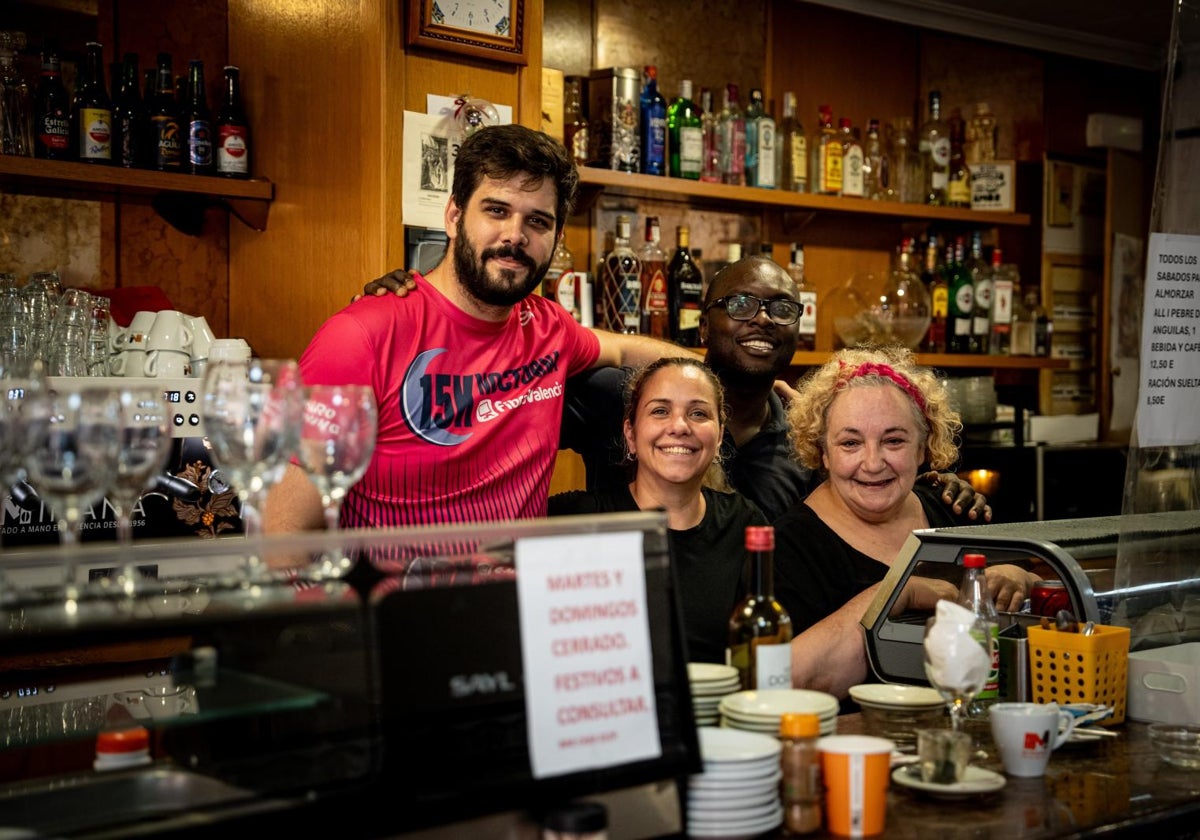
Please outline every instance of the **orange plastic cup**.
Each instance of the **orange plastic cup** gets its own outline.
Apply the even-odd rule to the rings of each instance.
[[[893,741],[877,737],[854,735],[833,735],[818,740],[825,790],[825,817],[827,830],[834,835],[855,838],[881,834],[885,828],[886,801],[890,772],[890,755],[894,747]]]

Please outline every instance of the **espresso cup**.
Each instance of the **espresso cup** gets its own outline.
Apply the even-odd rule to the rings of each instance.
[[[1066,742],[1075,727],[1076,719],[1070,712],[1060,709],[1057,704],[1015,703],[997,703],[990,707],[989,714],[994,742],[998,748],[1005,771],[1009,775],[1019,777],[1039,777],[1044,775],[1052,752]]]
[[[194,361],[208,359],[212,343],[216,340],[212,330],[204,316],[188,316],[188,324],[192,332],[191,357]]]
[[[155,321],[157,313],[153,311],[138,311],[132,318],[128,327],[122,331],[120,339],[121,345],[118,349],[123,349],[132,344],[139,344],[144,351],[147,336]]]
[[[158,312],[147,335],[147,350],[152,351],[164,351],[181,352],[189,354],[193,338],[193,334],[184,314],[174,310],[163,310]]]
[[[147,358],[147,352],[140,347],[123,350],[111,358],[109,364],[111,376],[142,377],[146,375],[145,369]]]
[[[248,362],[252,356],[250,346],[244,339],[236,338],[216,339],[211,342],[208,353],[208,359],[214,362],[221,361]]]
[[[192,374],[192,365],[190,356],[185,352],[165,350],[151,350],[146,354],[145,371],[146,376],[161,378],[190,378]]]

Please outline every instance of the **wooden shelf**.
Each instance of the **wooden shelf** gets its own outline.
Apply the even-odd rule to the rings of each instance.
[[[1043,357],[1029,357],[1021,356],[918,353],[915,358],[919,364],[938,369],[1042,370],[1047,369],[1064,369],[1068,367],[1068,360]],[[822,351],[798,351],[792,358],[792,367],[810,367],[824,364],[830,357],[830,353]]]
[[[202,176],[12,156],[0,156],[0,186],[20,192],[61,197],[87,198],[116,197],[155,201],[170,196],[174,201],[194,204],[212,200],[226,205],[237,218],[255,230],[265,230],[270,204],[274,197],[274,183],[264,179],[232,179],[214,176]]]
[[[895,202],[825,196],[749,187],[741,187],[682,179],[636,174],[589,167],[579,169],[582,193],[610,191],[624,195],[726,205],[735,204],[750,208],[768,208],[814,212],[828,212],[907,219],[919,219],[975,225],[1029,226],[1031,216],[1021,213],[981,211]]]

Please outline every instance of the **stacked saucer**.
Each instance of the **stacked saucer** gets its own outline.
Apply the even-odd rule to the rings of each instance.
[[[862,715],[863,731],[868,734],[891,739],[904,748],[916,743],[917,731],[921,729],[944,728],[946,724],[947,708],[946,702],[936,690],[926,687],[895,684],[860,684],[849,688],[850,697],[860,705]]]
[[[783,815],[779,795],[781,745],[776,739],[756,733],[710,727],[699,727],[698,736],[704,771],[688,778],[687,835],[693,838],[750,838],[774,829],[781,824]]]
[[[824,692],[800,689],[781,689],[777,690],[743,691],[725,696],[718,705],[723,727],[773,735],[778,735],[781,716],[788,713],[808,713],[818,715],[821,736],[835,734],[839,703],[836,697]]]
[[[737,670],[731,666],[709,663],[694,662],[687,665],[696,726],[716,726],[719,722],[719,714],[718,705],[723,697],[739,690],[740,683]]]

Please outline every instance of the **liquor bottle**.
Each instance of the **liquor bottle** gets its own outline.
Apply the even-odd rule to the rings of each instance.
[[[719,166],[722,183],[741,186],[745,185],[745,154],[746,150],[745,119],[739,103],[739,93],[737,84],[729,83],[726,87],[723,107],[718,118],[718,144]]]
[[[987,715],[986,708],[998,700],[999,650],[999,620],[997,611],[986,584],[986,558],[984,554],[970,553],[963,556],[964,574],[956,603],[972,611],[976,619],[971,634],[981,639],[985,634],[990,637],[991,666],[984,686],[971,701],[967,710],[967,717],[978,719]]]
[[[35,95],[34,153],[37,158],[56,160],[70,160],[72,155],[71,113],[70,98],[62,81],[60,59],[56,46],[48,39],[42,55],[42,69]]]
[[[821,827],[823,790],[821,782],[820,753],[817,743],[820,732],[820,719],[816,713],[783,713],[780,718],[779,738],[781,743],[780,767],[781,771],[781,796],[786,830],[792,834],[812,834]]]
[[[703,297],[703,275],[689,249],[689,227],[680,225],[677,229],[676,249],[667,268],[670,338],[681,346],[690,347],[700,347],[699,329]]]
[[[791,689],[791,654],[792,624],[788,614],[773,596],[773,574],[774,530],[772,526],[748,526],[745,532],[746,560],[745,598],[736,606],[729,620],[729,641],[727,649],[727,663],[738,670],[741,688],[747,690]]]
[[[836,195],[841,194],[843,178],[843,169],[842,146],[837,132],[832,125],[832,111],[830,106],[822,105],[819,109],[819,119],[817,132],[811,148],[812,165],[810,168],[813,194]]]
[[[125,168],[145,168],[148,157],[145,146],[147,134],[146,124],[148,117],[142,101],[139,87],[140,79],[137,53],[126,52],[120,67],[120,83],[113,106],[114,163]]]
[[[941,103],[940,92],[936,91],[929,92],[929,118],[922,126],[919,133],[919,151],[922,163],[923,175],[922,187],[923,191],[923,203],[939,206],[945,205],[950,153],[950,140],[947,126],[940,118]]]
[[[945,353],[947,348],[947,326],[949,307],[949,288],[945,278],[938,266],[938,245],[936,237],[931,234],[927,241],[924,260],[924,268],[921,277],[929,292],[931,304],[931,322],[922,348],[925,352],[936,353]]]
[[[712,92],[707,88],[702,88],[701,93],[703,159],[700,180],[706,182],[721,182],[718,115],[714,112]]]
[[[602,319],[598,323],[613,332],[638,334],[640,325],[640,262],[630,246],[631,220],[628,215],[618,215],[613,247],[603,258],[600,274]]]
[[[187,109],[184,113],[187,130],[187,143],[186,168],[191,174],[206,175],[214,173],[214,156],[212,123],[206,101],[206,94],[202,61],[192,59],[189,63],[188,82],[189,96]]]
[[[1011,333],[1011,355],[1018,356],[1034,356],[1036,351],[1036,293],[1031,289],[1026,289],[1023,293],[1018,289],[1014,289],[1014,304]],[[1033,292],[1032,302],[1030,296]]]
[[[805,274],[805,266],[803,245],[799,243],[792,243],[790,260],[787,270],[797,288],[797,301],[801,307],[801,313],[798,322],[798,335],[797,350],[816,350],[817,312],[817,292],[815,286],[807,282]]]
[[[564,144],[577,167],[585,166],[588,159],[588,126],[583,110],[582,100],[583,78],[579,76],[569,76],[564,79]]]
[[[666,101],[658,90],[656,65],[646,65],[643,70],[643,86],[640,98],[641,158],[641,171],[645,174],[664,176],[667,172],[666,153],[667,136],[666,116],[667,106]]]
[[[108,165],[112,163],[112,106],[105,87],[103,72],[102,45],[97,42],[87,42],[85,60],[79,76],[71,108],[72,135],[74,139],[74,157],[81,162]]]
[[[17,66],[18,51],[25,46],[24,32],[0,32],[0,154],[34,157],[34,100],[24,76]]]
[[[886,197],[890,200],[911,203],[921,203],[923,199],[923,172],[920,154],[913,137],[911,118],[903,117],[894,119],[888,128],[889,174]]]
[[[990,345],[990,326],[993,303],[993,274],[990,266],[983,258],[981,232],[977,230],[973,233],[970,253],[965,266],[971,277],[973,287],[974,311],[972,327],[971,353],[987,353]]]
[[[946,194],[947,206],[970,209],[971,205],[971,175],[964,155],[965,124],[958,109],[954,109],[948,122],[950,137],[950,156],[948,167]]]
[[[665,340],[670,336],[666,255],[660,246],[660,226],[658,216],[648,216],[645,221],[645,240],[637,255],[640,263],[640,307],[641,313],[640,330],[642,334]]]
[[[230,65],[224,67],[224,97],[215,119],[216,154],[215,159],[217,175],[235,178],[248,178],[250,173],[250,146],[249,127],[242,105],[240,90],[240,76],[238,67]]]
[[[562,276],[567,275],[573,285],[573,280],[574,259],[572,253],[567,246],[564,238],[559,238],[549,266],[543,278],[541,289],[541,294],[546,298],[560,302],[569,311],[575,311],[575,300],[574,289],[572,285],[569,301],[565,302],[559,299]]]
[[[808,191],[808,158],[807,139],[802,125],[796,117],[796,98],[793,92],[788,91],[783,94],[783,118],[779,128],[779,174],[777,182],[779,189],[803,193]]]
[[[1032,309],[1034,328],[1034,355],[1040,357],[1049,357],[1051,352],[1053,325],[1046,310],[1041,303],[1038,290],[1035,286],[1026,293],[1027,305]]]
[[[693,87],[690,79],[685,79],[680,82],[679,94],[669,107],[667,114],[667,128],[668,170],[670,176],[696,180],[700,179],[704,160],[704,144],[701,111],[692,100]]]
[[[175,94],[171,54],[161,51],[157,57],[157,74],[153,101],[149,105],[150,120],[154,127],[155,140],[153,168],[162,171],[181,171],[183,167],[184,141],[181,135],[179,114]]]
[[[994,247],[992,254],[992,311],[989,333],[989,352],[994,355],[1011,355],[1011,348],[1014,293],[1017,286],[1015,269],[1015,265],[1003,265],[1000,247]]]
[[[975,114],[971,118],[967,127],[966,140],[966,160],[968,165],[994,161],[996,154],[996,120],[987,102],[978,102],[976,106]]]
[[[777,184],[777,141],[775,120],[765,109],[761,88],[752,88],[750,94],[750,103],[747,109],[745,121],[745,179],[748,186],[774,189]]]
[[[865,195],[864,168],[864,152],[861,144],[855,135],[849,118],[843,117],[839,121],[839,130],[842,147],[842,169],[843,175],[841,195],[845,197],[855,197],[860,198]]]
[[[865,197],[874,200],[885,199],[889,177],[888,166],[889,161],[884,149],[880,136],[878,119],[870,118],[868,125],[867,138],[863,148],[864,160],[863,168],[864,190]]]
[[[949,291],[949,308],[947,330],[947,349],[949,353],[972,354],[973,341],[974,289],[971,276],[964,263],[964,245],[962,237],[957,237],[954,247],[948,247],[946,268]]]

